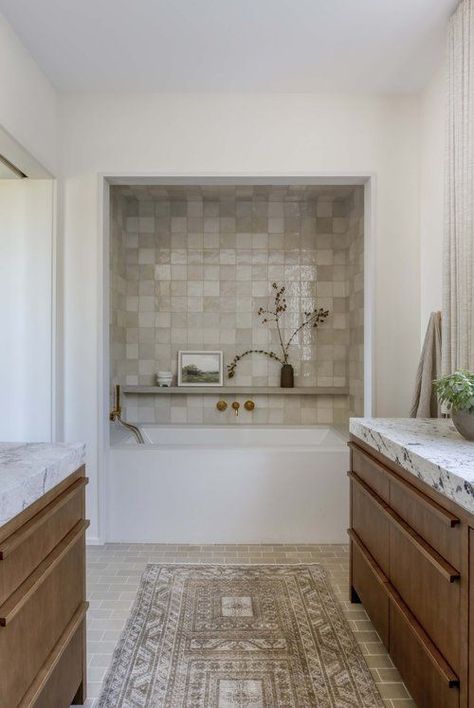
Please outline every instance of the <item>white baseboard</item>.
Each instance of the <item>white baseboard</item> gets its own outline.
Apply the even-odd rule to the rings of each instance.
[[[86,545],[96,546],[101,545],[103,545],[103,543],[98,536],[86,536]]]

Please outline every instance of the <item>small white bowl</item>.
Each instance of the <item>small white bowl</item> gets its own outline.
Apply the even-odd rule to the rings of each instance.
[[[170,387],[171,385],[173,376],[171,372],[167,371],[159,371],[156,378],[157,378],[157,385],[160,387]]]

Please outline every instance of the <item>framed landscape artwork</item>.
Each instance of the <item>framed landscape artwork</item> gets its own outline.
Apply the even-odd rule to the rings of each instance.
[[[178,351],[178,386],[223,386],[223,351]]]

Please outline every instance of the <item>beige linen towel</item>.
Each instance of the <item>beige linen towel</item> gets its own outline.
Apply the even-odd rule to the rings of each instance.
[[[441,312],[431,313],[423,346],[416,377],[415,392],[410,413],[410,417],[417,418],[436,418],[441,416],[441,409],[433,389],[432,382],[441,375]]]

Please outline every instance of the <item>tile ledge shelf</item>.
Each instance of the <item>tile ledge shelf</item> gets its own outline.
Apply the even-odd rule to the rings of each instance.
[[[121,387],[123,394],[181,395],[210,395],[233,394],[264,395],[271,395],[336,396],[346,396],[350,393],[348,387],[331,387],[327,386],[317,387],[306,387],[282,388],[275,386],[268,387],[248,386],[208,386],[198,387],[180,386],[164,387],[140,385],[126,385]]]

